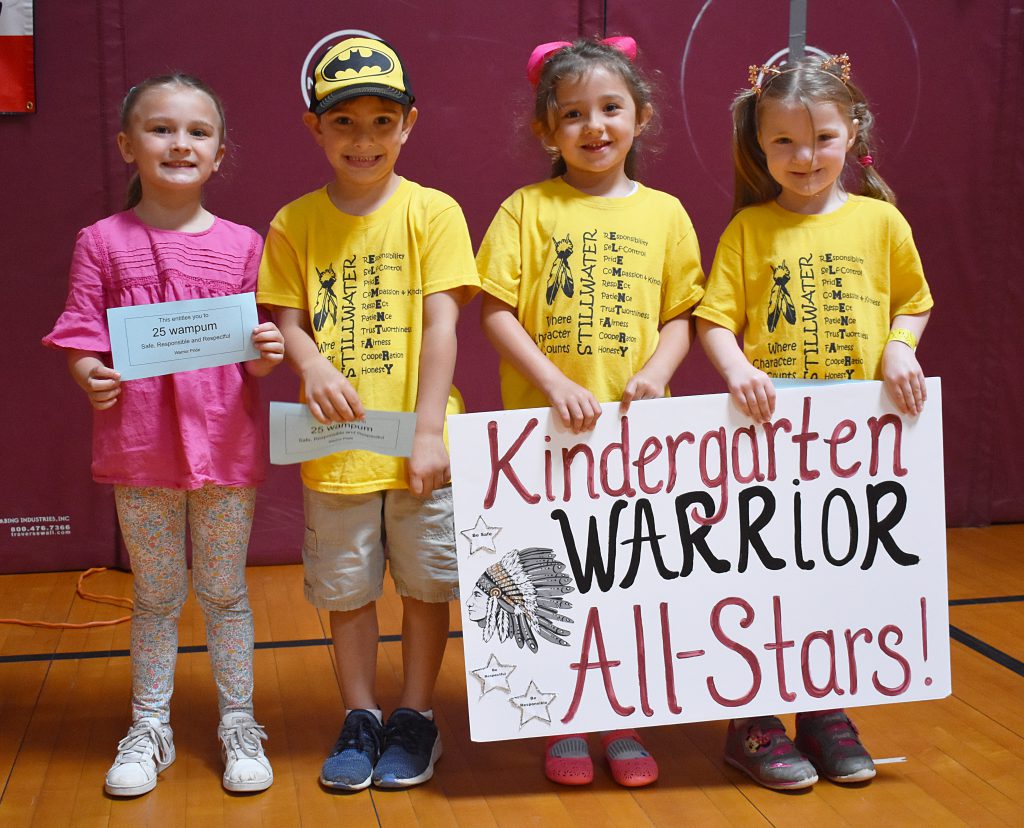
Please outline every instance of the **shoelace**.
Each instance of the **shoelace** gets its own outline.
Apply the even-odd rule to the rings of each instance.
[[[154,727],[150,721],[140,721],[133,724],[128,733],[118,744],[117,762],[122,763],[138,763],[153,755],[158,764],[163,764],[170,749],[169,741],[161,728]]]
[[[268,736],[262,726],[258,724],[253,720],[241,720],[229,727],[222,724],[219,727],[219,735],[229,749],[241,753],[250,758],[255,758],[259,755],[261,748],[260,742],[268,740]]]
[[[374,755],[379,753],[379,742],[369,722],[363,718],[358,718],[350,723],[347,721],[335,746],[333,756],[347,749],[355,749],[362,753]]]
[[[403,724],[389,722],[385,727],[385,741],[389,746],[397,746],[409,753],[413,753],[423,743],[432,738],[432,732],[431,724],[428,720],[417,717],[403,717]]]

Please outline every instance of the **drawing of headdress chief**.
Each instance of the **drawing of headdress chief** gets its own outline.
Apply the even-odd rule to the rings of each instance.
[[[569,646],[564,637],[571,633],[552,622],[573,623],[573,619],[559,613],[563,609],[571,609],[572,604],[560,597],[573,591],[570,576],[561,575],[566,565],[556,560],[552,549],[533,547],[521,550],[512,550],[482,573],[466,603],[468,617],[483,628],[483,641],[489,641],[496,632],[500,642],[513,637],[519,648],[528,647],[533,653],[538,651],[537,635],[560,646]]]

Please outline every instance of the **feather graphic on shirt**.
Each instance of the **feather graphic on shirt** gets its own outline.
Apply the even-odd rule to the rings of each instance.
[[[560,289],[569,299],[574,295],[574,282],[569,264],[569,260],[573,252],[573,246],[569,234],[563,239],[551,238],[555,246],[556,259],[552,264],[547,281],[546,296],[547,304],[551,306]]]
[[[314,309],[313,322],[314,330],[321,331],[329,317],[334,325],[337,320],[337,301],[334,289],[337,277],[332,264],[323,270],[316,268],[320,283]]]
[[[767,325],[769,332],[774,332],[781,316],[790,324],[795,324],[796,320],[795,306],[789,293],[787,286],[791,273],[784,260],[778,267],[772,266],[773,272],[773,284],[770,295]]]

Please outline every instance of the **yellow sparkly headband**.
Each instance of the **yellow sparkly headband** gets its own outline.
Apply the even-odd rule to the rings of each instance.
[[[759,66],[754,65],[748,66],[748,80],[752,91],[759,98],[764,90],[775,77],[795,71],[795,67],[791,69],[782,69],[774,65],[763,64]],[[819,65],[813,68],[825,72],[842,81],[845,86],[849,81],[851,72],[849,54],[843,53],[839,55],[833,55],[823,59]],[[834,67],[838,67],[838,73],[830,70]]]

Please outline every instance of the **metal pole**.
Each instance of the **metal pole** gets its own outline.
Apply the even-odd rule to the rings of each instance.
[[[796,61],[804,56],[806,43],[806,24],[807,0],[790,0],[789,34],[788,43],[788,61]]]

